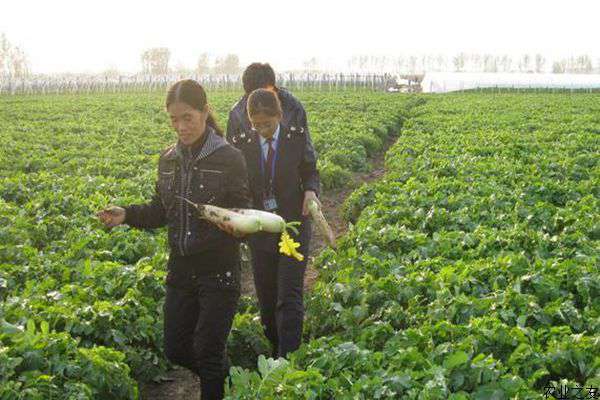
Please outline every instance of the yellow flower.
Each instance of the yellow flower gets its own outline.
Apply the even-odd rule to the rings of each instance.
[[[300,245],[300,243],[295,242],[289,235],[285,230],[281,236],[281,241],[279,242],[280,250],[279,248],[280,253],[284,254],[288,256],[293,257],[299,261],[303,261],[304,256],[296,250]]]

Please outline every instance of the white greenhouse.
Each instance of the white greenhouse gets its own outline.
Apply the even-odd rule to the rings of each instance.
[[[482,88],[500,88],[504,89],[508,88],[521,89],[569,89],[573,90],[588,89],[600,89],[600,74],[554,74],[546,73],[542,74],[524,73],[427,73],[422,81],[421,85],[423,93],[440,93]]]

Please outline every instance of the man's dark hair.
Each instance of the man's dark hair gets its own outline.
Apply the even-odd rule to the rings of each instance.
[[[242,77],[242,81],[245,93],[249,94],[257,89],[266,88],[269,86],[275,87],[276,78],[275,77],[275,73],[272,67],[267,63],[252,63],[244,70]]]

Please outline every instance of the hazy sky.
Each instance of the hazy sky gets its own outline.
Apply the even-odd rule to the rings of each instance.
[[[567,1],[490,0],[468,1],[464,0],[366,1],[250,1],[151,1],[133,2],[125,0],[79,1],[58,0],[46,1],[20,0],[4,0],[0,5],[0,32],[4,32],[12,43],[25,49],[34,73],[71,72],[97,72],[110,68],[133,72],[140,70],[140,56],[143,50],[152,47],[169,47],[172,52],[171,65],[183,64],[190,67],[195,65],[199,54],[206,52],[213,55],[238,53],[243,64],[253,61],[269,61],[278,69],[300,67],[304,61],[315,55],[323,65],[344,67],[351,56],[361,54],[388,55],[434,53],[454,54],[463,51],[519,54],[541,52],[550,58],[587,53],[596,61],[600,56],[600,1],[571,0]]]

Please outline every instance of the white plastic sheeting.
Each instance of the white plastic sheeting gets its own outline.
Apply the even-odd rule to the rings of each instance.
[[[529,88],[539,89],[543,88],[578,89],[591,89],[600,88],[600,74],[558,74],[502,73],[427,73],[424,78],[421,84],[423,92],[428,93],[440,93],[481,88],[520,88],[524,89]]]

